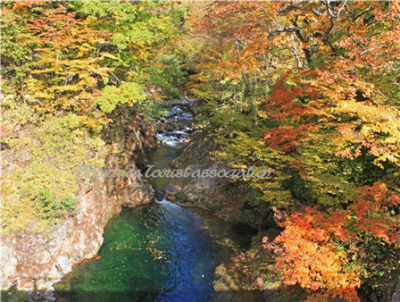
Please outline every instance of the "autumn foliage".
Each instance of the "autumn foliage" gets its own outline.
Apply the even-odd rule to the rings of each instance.
[[[202,45],[192,60],[198,72],[188,78],[187,87],[197,96],[206,98],[209,102],[203,109],[204,115],[209,115],[209,128],[217,134],[221,150],[214,153],[216,159],[235,168],[268,166],[274,171],[268,180],[245,180],[254,192],[253,202],[243,199],[237,211],[257,213],[266,205],[291,214],[281,226],[284,230],[274,243],[265,238],[265,246],[276,252],[276,272],[281,275],[283,285],[298,286],[316,294],[308,296],[310,300],[321,301],[329,296],[341,296],[350,301],[358,301],[357,291],[368,286],[369,296],[382,295],[383,277],[388,278],[397,266],[399,234],[400,100],[399,86],[400,2],[346,1],[245,1],[225,2],[215,1],[200,7],[192,13],[192,21],[197,25],[193,32]]]
[[[326,297],[345,294],[349,301],[358,301],[355,288],[360,286],[360,272],[362,267],[348,263],[348,253],[336,246],[329,234],[325,229],[312,226],[315,218],[311,213],[293,215],[290,220],[285,223],[285,231],[274,241],[282,246],[280,247],[275,247],[275,252],[279,255],[276,260],[276,269],[282,274],[284,283],[288,285],[294,285],[298,284],[302,287],[310,291],[322,290]],[[267,248],[272,246],[267,244]]]
[[[43,232],[63,218],[74,215],[77,202],[74,198],[79,182],[76,172],[81,164],[86,162],[98,166],[104,165],[106,140],[111,144],[125,144],[125,129],[110,130],[114,123],[127,124],[125,118],[136,119],[139,113],[148,117],[155,109],[157,100],[162,96],[180,94],[174,85],[182,79],[183,72],[171,67],[179,66],[179,58],[175,58],[176,51],[169,44],[179,33],[179,22],[182,12],[179,6],[172,3],[103,1],[61,1],[4,1],[0,3],[2,17],[1,24],[1,101],[2,119],[0,127],[2,148],[8,154],[1,159],[2,169],[9,169],[2,179],[1,228],[3,233],[23,231]],[[21,161],[16,159],[21,153],[24,159],[21,167],[10,167]],[[111,116],[119,118],[117,122]]]
[[[346,301],[359,301],[355,288],[361,286],[361,277],[365,275],[368,269],[373,269],[376,264],[374,258],[363,245],[366,241],[366,235],[379,240],[381,244],[395,248],[399,248],[400,229],[397,218],[393,211],[400,203],[400,197],[388,189],[384,183],[377,183],[370,187],[359,188],[359,193],[354,203],[345,210],[322,212],[315,208],[308,208],[302,213],[294,214],[286,219],[282,226],[286,229],[273,241],[279,245],[268,244],[268,237],[264,237],[265,247],[274,250],[278,256],[276,260],[277,265],[276,269],[281,272],[285,283],[293,285],[297,284],[309,290],[323,290],[324,295],[345,297]]]
[[[274,91],[266,104],[266,110],[274,120],[280,122],[282,126],[270,129],[265,135],[264,139],[270,147],[286,153],[296,150],[308,136],[308,133],[317,129],[317,124],[309,121],[315,115],[312,106],[303,106],[308,102],[318,99],[318,94],[314,88],[306,85],[296,86],[287,84],[287,82],[299,81],[302,75],[306,75],[308,71],[302,71],[294,69],[294,74],[289,74],[281,78],[274,86]]]
[[[2,141],[21,149],[25,143],[17,137],[20,127],[44,129],[61,145],[72,146],[79,142],[82,157],[87,144],[95,149],[101,145],[103,134],[107,134],[111,114],[117,110],[143,112],[151,118],[156,110],[155,102],[164,97],[177,98],[181,92],[199,100],[204,104],[197,109],[197,120],[206,135],[213,136],[218,147],[211,157],[230,168],[259,170],[267,168],[273,171],[268,178],[232,179],[225,203],[230,212],[229,219],[254,224],[261,230],[274,224],[272,217],[279,212],[282,219],[275,219],[283,232],[273,241],[266,238],[258,253],[269,250],[264,259],[256,258],[259,266],[273,259],[282,287],[309,291],[308,301],[322,301],[330,296],[339,296],[349,301],[358,301],[358,295],[366,292],[377,301],[391,299],[392,293],[383,289],[399,267],[400,109],[400,1],[307,1],[204,1],[172,2],[132,1],[10,2],[2,3],[2,89],[11,96],[5,102],[7,111],[1,126]],[[54,195],[34,187],[14,186],[14,180],[9,180],[10,196],[24,196],[31,212],[42,217],[43,207],[33,206],[48,202]],[[9,207],[7,228],[24,213],[19,206]],[[43,147],[30,146],[40,167]],[[44,175],[38,186],[48,188],[50,182]],[[44,133],[35,130],[37,137],[33,141],[41,141]],[[26,176],[31,179],[32,170],[27,168]],[[69,188],[62,197],[73,194]],[[69,138],[68,143],[58,136],[62,135]],[[51,148],[60,149],[56,143]]]

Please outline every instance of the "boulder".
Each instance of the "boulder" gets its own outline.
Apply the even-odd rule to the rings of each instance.
[[[178,116],[182,114],[183,113],[182,109],[177,106],[175,106],[175,108],[174,106],[170,112],[168,112],[167,117],[168,118],[174,116]]]

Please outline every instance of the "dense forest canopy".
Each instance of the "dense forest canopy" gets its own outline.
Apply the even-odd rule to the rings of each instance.
[[[124,1],[5,1],[1,2],[2,103],[1,142],[14,152],[29,151],[30,164],[2,178],[2,232],[19,231],[35,223],[36,231],[42,231],[55,220],[74,213],[77,179],[74,172],[82,162],[102,166],[105,141],[104,134],[113,112],[135,110],[150,118],[159,115],[157,103],[166,98],[179,98],[182,94],[205,101],[198,111],[197,122],[213,135],[221,148],[213,153],[214,159],[234,168],[272,169],[273,173],[268,179],[254,178],[232,179],[233,197],[226,204],[232,208],[231,220],[261,225],[271,211],[283,214],[280,226],[283,230],[277,238],[260,237],[259,275],[268,273],[267,265],[272,258],[283,285],[315,292],[307,301],[321,301],[329,296],[341,296],[347,301],[358,301],[356,289],[362,288],[379,295],[388,280],[398,278],[400,222],[400,3],[396,1],[216,1],[212,2]]]

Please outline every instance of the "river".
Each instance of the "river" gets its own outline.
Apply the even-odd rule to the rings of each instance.
[[[227,274],[225,269],[232,257],[250,246],[252,232],[232,226],[209,211],[197,208],[182,207],[165,200],[160,200],[155,203],[134,208],[124,208],[121,213],[109,221],[104,233],[104,242],[96,258],[79,264],[58,283],[54,285],[57,301],[92,302],[161,301],[261,301],[259,292],[236,287],[230,280],[236,276]],[[180,139],[167,140],[167,144],[162,144],[149,157],[149,163],[157,168],[166,167],[183,145],[184,136],[180,135]],[[155,190],[159,193],[167,187],[169,179],[147,179]]]

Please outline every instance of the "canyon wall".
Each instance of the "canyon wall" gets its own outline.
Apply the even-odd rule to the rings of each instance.
[[[0,270],[1,285],[4,290],[11,288],[31,294],[34,290],[38,290],[48,295],[47,300],[53,300],[52,293],[52,284],[61,280],[64,275],[72,270],[73,265],[85,259],[90,259],[96,255],[103,242],[103,231],[108,221],[119,212],[123,206],[133,207],[152,202],[154,198],[154,191],[142,177],[130,176],[132,177],[107,178],[95,177],[87,178],[79,183],[79,187],[74,197],[78,202],[75,215],[58,221],[47,233],[35,233],[28,230],[1,235],[2,244],[0,248],[1,265]],[[132,165],[143,168],[148,163],[145,154],[158,145],[154,122],[144,122],[140,116],[127,116],[118,119],[118,123],[109,126],[123,130],[124,134],[121,140],[117,143],[107,142],[108,154],[105,161],[104,169],[108,169],[125,166]],[[17,157],[9,165],[17,165],[19,161]],[[7,156],[7,150],[4,150],[2,156]],[[123,151],[114,152],[118,149]]]

